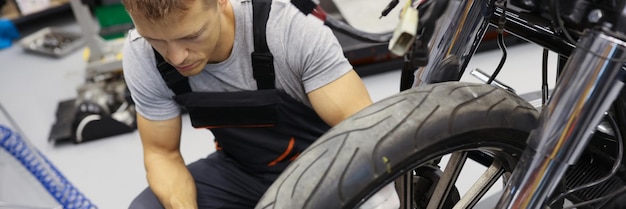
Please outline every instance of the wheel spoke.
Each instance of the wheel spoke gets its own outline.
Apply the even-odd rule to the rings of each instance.
[[[456,152],[452,153],[447,165],[442,176],[437,184],[437,186],[430,199],[427,209],[439,209],[443,207],[446,198],[450,192],[454,185],[460,173],[467,158],[467,152]]]
[[[401,205],[400,209],[411,209],[412,207],[411,201],[413,198],[411,197],[413,188],[413,175],[410,171],[409,173],[406,173],[396,180],[396,188],[399,194],[398,193],[400,200]]]
[[[495,158],[493,162],[490,166],[472,186],[468,191],[455,206],[454,209],[473,208],[484,195],[502,175],[505,171],[501,163]]]

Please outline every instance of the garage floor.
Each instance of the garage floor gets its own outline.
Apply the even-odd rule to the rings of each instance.
[[[142,161],[142,153],[138,132],[111,137],[77,145],[69,144],[54,146],[47,141],[51,127],[55,120],[55,113],[58,102],[76,97],[76,87],[83,83],[85,64],[80,50],[60,59],[24,53],[21,47],[15,46],[0,51],[0,104],[16,122],[23,135],[53,163],[67,178],[75,186],[99,208],[112,209],[126,208],[135,195],[147,186]],[[50,208],[55,203],[42,190],[22,167],[12,161],[4,151],[0,151],[0,202],[5,201],[16,204]],[[525,93],[539,90],[540,84],[541,48],[532,45],[524,44],[509,47],[509,58],[499,79],[521,93]],[[214,151],[212,137],[208,131],[192,129],[186,116],[183,120],[182,152],[186,162],[191,162]],[[373,99],[377,101],[398,92],[400,70],[394,70],[365,77],[363,79]],[[499,62],[500,51],[487,51],[477,54],[470,64],[469,69],[479,68],[487,72],[492,72]],[[466,191],[472,179],[460,179],[460,191]],[[8,116],[0,114],[0,125],[9,126]],[[472,166],[468,173],[481,173],[480,166]],[[464,76],[462,80],[473,82],[479,81],[469,76]],[[552,53],[550,65],[554,67],[555,57]],[[555,80],[552,74],[550,80]]]

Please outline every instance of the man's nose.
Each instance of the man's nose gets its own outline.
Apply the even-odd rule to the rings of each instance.
[[[167,57],[169,61],[170,61],[172,65],[178,66],[182,65],[184,61],[188,55],[188,51],[186,48],[176,44],[169,44],[168,46],[167,53]]]

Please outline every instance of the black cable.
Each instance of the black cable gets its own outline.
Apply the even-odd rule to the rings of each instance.
[[[570,43],[575,44],[576,42],[570,34],[566,27],[565,26],[563,20],[562,20],[560,15],[559,0],[550,0],[550,4],[552,8],[551,10],[551,14],[553,19],[553,23],[556,23],[555,29],[558,29],[567,39]]]
[[[548,90],[549,92],[548,83],[548,58],[548,49],[544,48],[543,50],[542,65],[542,107],[546,104],[548,97]]]
[[[492,74],[487,82],[487,84],[491,84],[495,79],[502,69],[507,57],[507,52],[506,47],[504,41],[503,33],[502,32],[498,32],[497,41],[498,39],[498,45],[502,52],[502,56],[498,65],[493,74]]]
[[[556,197],[551,201],[549,205],[553,205],[557,201],[569,195],[574,192],[587,188],[595,186],[608,180],[616,174],[620,166],[623,155],[623,139],[620,131],[616,121],[612,116],[607,114],[607,118],[611,126],[614,131],[618,145],[618,151],[615,162],[609,174],[602,178],[597,180],[577,187],[569,190],[563,193]],[[574,208],[598,202],[606,199],[611,198],[625,190],[626,188],[624,188],[602,197],[596,198],[586,201],[581,202],[577,204],[563,208],[563,209],[567,209]]]
[[[335,30],[343,33],[351,37],[362,41],[374,43],[384,43],[389,42],[394,32],[382,33],[378,34],[365,32],[357,29],[344,22],[330,16],[327,16],[325,22],[326,25]]]
[[[381,13],[381,17],[380,15],[379,19],[388,15],[391,11],[392,10],[398,5],[399,1],[400,0],[392,0]]]
[[[499,20],[498,19],[497,38],[497,44],[500,49],[502,53],[502,56],[498,65],[494,72],[490,77],[487,82],[487,84],[491,84],[495,79],[500,72],[505,62],[507,57],[507,53],[506,46],[505,44],[503,35],[504,31],[504,26],[506,22],[506,1],[497,1],[496,4],[502,8],[502,14]]]

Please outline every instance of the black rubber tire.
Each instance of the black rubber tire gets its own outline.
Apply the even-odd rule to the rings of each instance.
[[[402,174],[430,160],[458,150],[479,150],[491,156],[496,156],[512,170],[525,146],[525,141],[530,131],[536,127],[538,112],[527,102],[507,91],[487,85],[461,82],[447,82],[408,90],[378,102],[342,122],[325,134],[303,153],[287,168],[268,190],[255,208],[283,208],[287,209],[302,208],[355,208],[376,191]]]

